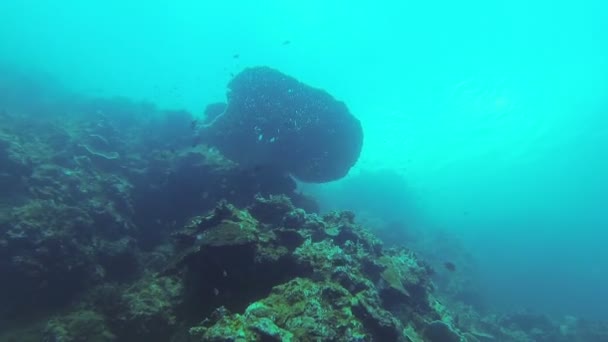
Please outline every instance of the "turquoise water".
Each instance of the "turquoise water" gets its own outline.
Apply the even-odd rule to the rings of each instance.
[[[608,147],[608,6],[600,1],[445,1],[425,2],[309,1],[234,1],[211,3],[196,1],[50,1],[10,0],[0,2],[0,59],[13,67],[47,72],[76,92],[99,96],[120,95],[152,101],[164,108],[185,109],[200,114],[207,103],[223,100],[230,76],[248,66],[269,65],[341,98],[362,122],[365,132],[364,150],[352,176],[371,170],[390,169],[406,177],[407,189],[393,188],[393,192],[408,191],[408,209],[386,203],[395,212],[415,212],[415,224],[422,227],[439,227],[460,238],[479,264],[483,287],[496,306],[506,308],[525,306],[541,311],[607,318],[608,282],[608,209],[608,162],[605,155]],[[313,191],[333,191],[332,184]]]

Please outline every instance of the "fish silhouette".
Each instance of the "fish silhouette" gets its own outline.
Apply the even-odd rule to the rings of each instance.
[[[444,263],[444,267],[449,271],[452,272],[456,271],[456,265],[453,263],[448,261]]]

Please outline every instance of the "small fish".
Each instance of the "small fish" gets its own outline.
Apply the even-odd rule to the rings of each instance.
[[[219,291],[217,288],[214,288],[213,291],[214,295],[217,296],[218,296],[220,292]]]
[[[283,41],[282,45],[285,46],[291,44],[291,41],[290,40],[286,40],[284,41]]]
[[[225,270],[223,270],[223,277],[227,277],[228,275],[227,271]]]
[[[444,263],[444,267],[449,271],[452,272],[456,271],[456,265],[453,263],[448,261]]]
[[[191,127],[191,129],[196,129],[196,128],[198,124],[198,119],[193,119],[195,120],[192,120],[190,125]]]
[[[240,54],[234,54],[233,57],[233,59],[237,59],[240,58]]]

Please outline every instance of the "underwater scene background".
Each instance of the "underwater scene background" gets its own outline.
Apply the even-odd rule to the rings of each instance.
[[[608,5],[601,1],[339,1],[71,1],[11,0],[0,2],[0,230],[0,341],[201,341],[205,340],[484,341],[608,341],[608,196]],[[280,171],[248,163],[258,155],[236,144],[237,157],[198,140],[214,122],[207,105],[227,101],[227,86],[232,90],[245,69],[266,66],[343,101],[364,131],[360,154],[346,176],[315,183],[292,179],[294,165]],[[304,294],[333,293],[316,316],[309,311],[273,313],[267,317],[308,317],[311,321],[265,320],[258,306],[278,307],[300,289]],[[352,316],[319,315],[350,296],[365,304],[364,314],[353,304]],[[358,147],[349,137],[335,146]],[[320,138],[311,133],[303,144],[312,144]],[[347,264],[344,274],[327,273]],[[336,254],[348,256],[348,261],[333,261]],[[318,327],[343,326],[330,333]],[[232,232],[236,221],[245,233]],[[333,280],[322,287],[318,279]]]

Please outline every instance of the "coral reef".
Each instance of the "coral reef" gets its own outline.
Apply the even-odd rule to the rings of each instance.
[[[413,254],[405,250],[384,250],[380,242],[365,230],[355,224],[352,213],[336,213],[322,217],[304,212],[292,206],[288,198],[280,195],[267,198],[258,197],[249,210],[240,210],[228,203],[220,203],[209,215],[196,217],[175,235],[177,258],[163,274],[177,276],[184,281],[185,293],[192,294],[183,301],[189,305],[188,315],[206,317],[201,324],[190,329],[191,333],[203,340],[224,340],[229,332],[232,339],[257,340],[271,339],[368,340],[406,340],[402,332],[406,321],[413,329],[421,329],[442,316],[429,305],[433,298],[427,268],[419,262]]]
[[[8,110],[0,113],[0,341],[12,342],[231,341],[502,341],[507,342],[554,341],[607,342],[608,324],[570,317],[556,318],[522,311],[508,314],[480,313],[473,300],[462,300],[475,291],[468,277],[467,257],[456,260],[456,272],[442,273],[430,266],[444,261],[394,243],[385,244],[351,212],[319,213],[315,201],[298,192],[290,173],[310,182],[338,178],[357,160],[361,134],[344,106],[326,94],[270,69],[258,68],[245,71],[234,79],[228,105],[219,104],[209,108],[203,131],[213,128],[220,135],[218,148],[197,144],[197,121],[184,111],[162,111],[147,103],[136,103],[123,98],[91,99],[46,96],[42,89],[32,103],[23,103],[34,84],[2,95]],[[251,165],[230,148],[256,143],[261,140],[255,160],[263,160],[267,148],[283,147],[289,161],[281,165]],[[329,156],[318,158],[316,144],[298,154],[291,149],[318,131],[328,132],[341,121],[353,126],[337,133],[338,143],[325,135]],[[258,126],[265,131],[246,135],[232,147],[225,140],[244,127],[231,127],[249,97],[253,98],[252,108],[244,112],[249,128]],[[275,122],[257,122],[268,106],[276,109],[269,117],[287,119],[285,135],[269,136]],[[343,159],[334,158],[342,144],[352,144]],[[422,239],[413,233],[400,241],[415,245]],[[446,242],[433,245],[444,252],[453,246]],[[329,106],[316,117],[310,111]],[[287,109],[302,109],[301,113],[284,114]],[[263,94],[274,94],[265,103]],[[305,168],[313,160],[314,169]],[[298,138],[289,142],[287,135]]]
[[[116,340],[116,336],[108,330],[105,320],[103,316],[93,311],[82,309],[84,310],[75,311],[63,316],[51,319],[47,324],[44,330],[42,341],[47,342],[57,341],[66,342],[91,341],[92,342],[111,342]]]
[[[99,283],[135,279],[142,270],[141,260],[148,264],[143,253],[151,251],[169,236],[172,230],[196,212],[213,208],[220,199],[227,199],[236,204],[245,205],[252,202],[256,194],[283,193],[307,202],[305,197],[295,193],[295,182],[286,175],[272,176],[242,169],[213,150],[202,146],[191,148],[193,133],[190,125],[191,117],[181,112],[161,112],[146,104],[138,104],[122,99],[82,101],[63,109],[74,113],[60,118],[51,116],[34,119],[27,115],[8,115],[0,117],[0,183],[7,185],[0,194],[0,272],[3,276],[0,295],[3,304],[0,317],[25,317],[34,309],[60,307],[70,302],[76,295]]]

